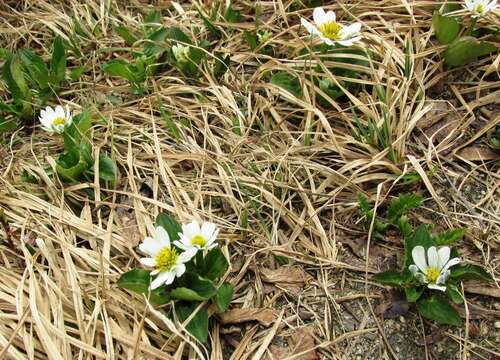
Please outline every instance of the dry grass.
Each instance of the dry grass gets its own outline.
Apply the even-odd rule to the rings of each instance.
[[[465,226],[468,234],[460,245],[464,258],[484,266],[498,278],[500,219],[498,160],[477,161],[462,151],[485,141],[487,132],[500,124],[499,107],[498,54],[452,72],[444,69],[439,55],[444,49],[435,43],[430,25],[434,2],[378,1],[339,1],[329,6],[344,17],[363,22],[366,48],[376,55],[359,80],[360,90],[328,108],[316,104],[314,93],[320,91],[307,77],[312,63],[322,63],[320,58],[301,58],[299,51],[308,45],[298,19],[312,12],[297,1],[234,2],[244,15],[244,23],[222,24],[223,37],[212,44],[220,51],[231,54],[231,70],[221,79],[214,79],[206,69],[198,79],[188,79],[172,68],[149,80],[153,90],[145,96],[131,96],[127,83],[105,76],[99,66],[107,60],[130,53],[113,29],[120,24],[138,30],[151,6],[137,0],[109,1],[4,1],[0,6],[0,47],[11,49],[28,46],[48,58],[54,33],[66,37],[74,30],[73,17],[81,23],[84,36],[80,36],[83,58],[69,57],[74,65],[85,64],[89,69],[80,80],[67,85],[59,100],[77,110],[94,107],[100,119],[93,128],[94,154],[105,152],[117,162],[120,176],[111,189],[98,182],[69,185],[46,175],[63,144],[60,138],[27,127],[4,139],[0,149],[0,207],[8,223],[1,231],[0,258],[0,359],[173,359],[190,358],[233,359],[380,359],[495,358],[499,343],[493,320],[499,316],[498,287],[469,287],[466,326],[461,329],[438,328],[409,311],[405,321],[384,319],[380,306],[389,303],[387,290],[370,281],[370,274],[396,264],[395,256],[401,249],[399,238],[388,237],[383,243],[367,238],[357,209],[357,194],[363,192],[380,207],[398,192],[420,192],[426,199],[424,208],[412,214],[414,221],[433,223],[437,229]],[[208,343],[198,345],[183,329],[136,296],[115,286],[120,274],[138,265],[136,246],[153,228],[155,214],[166,210],[185,222],[193,217],[213,221],[221,227],[224,250],[232,264],[226,278],[236,286],[232,309],[270,309],[271,323],[224,324],[214,316]],[[381,124],[384,112],[390,114],[391,141],[399,161],[390,161],[387,153],[354,138],[353,108],[364,123],[370,118]],[[177,25],[197,39],[207,38],[206,31],[191,2],[182,2],[183,14],[164,1],[154,1],[165,26]],[[263,28],[273,33],[269,43],[276,52],[273,57],[252,52],[245,43],[242,30],[253,28],[253,7],[257,2],[262,9]],[[300,76],[304,96],[300,100],[268,82],[268,73],[280,69]],[[158,98],[177,122],[185,122],[180,142],[171,136],[159,115]],[[403,174],[418,172],[424,181],[412,186],[402,185]],[[411,76],[404,77],[406,43],[411,43]],[[23,169],[40,177],[38,185],[20,181]],[[294,271],[279,275],[279,261],[286,256]],[[388,90],[385,104],[377,97],[373,84],[380,84]],[[240,123],[241,136],[234,131],[234,119]],[[356,248],[359,239],[369,244]]]

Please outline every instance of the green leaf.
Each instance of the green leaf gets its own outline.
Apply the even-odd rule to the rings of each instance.
[[[274,85],[278,86],[289,92],[296,97],[300,98],[302,95],[302,90],[300,82],[298,78],[289,74],[285,72],[278,72],[272,76],[270,82]]]
[[[456,285],[450,282],[448,282],[446,289],[446,293],[449,297],[454,303],[459,304],[463,303],[463,299],[462,295],[460,291]]]
[[[52,53],[51,64],[51,69],[52,81],[53,85],[58,86],[65,80],[65,73],[67,64],[65,47],[64,46],[63,39],[58,35],[54,40]]]
[[[205,16],[199,8],[197,8],[197,11],[199,15],[202,19],[204,24],[212,35],[218,38],[221,36],[221,31],[215,27],[211,21]]]
[[[257,35],[255,32],[245,31],[244,31],[243,35],[249,46],[251,50],[255,50],[258,47],[259,43]]]
[[[457,311],[449,304],[445,298],[440,295],[435,294],[427,298],[422,300],[417,303],[417,308],[420,314],[424,317],[435,321],[441,324],[448,325],[461,326],[461,320],[459,315]]]
[[[454,41],[444,53],[445,64],[451,67],[455,67],[476,61],[480,57],[491,53],[497,50],[497,48],[494,44],[483,41],[480,41],[475,38],[470,36],[466,36]]]
[[[192,44],[192,42],[189,36],[184,33],[180,28],[176,27],[169,27],[167,30],[166,38],[173,40],[174,40],[187,44]]]
[[[148,25],[155,25],[155,23],[158,27],[158,25],[161,21],[161,14],[159,11],[155,10],[153,10],[147,15],[145,19],[145,23]]]
[[[388,218],[391,223],[397,223],[398,219],[408,210],[410,209],[419,207],[421,205],[422,199],[421,197],[415,194],[402,194],[396,198],[392,199],[387,211]]]
[[[226,10],[224,16],[225,20],[231,23],[237,23],[242,21],[242,17],[240,11],[234,10],[232,7],[232,1],[231,1],[226,8]]]
[[[461,280],[470,279],[480,280],[488,282],[494,281],[493,280],[492,276],[481,267],[476,265],[470,264],[459,266],[454,266],[449,270],[451,271],[450,276],[451,279],[457,279]]]
[[[181,138],[181,134],[177,126],[173,120],[172,120],[170,112],[166,111],[164,107],[160,107],[160,112],[163,119],[170,133],[176,140],[180,140]]]
[[[228,309],[232,299],[233,293],[234,290],[232,285],[230,283],[226,282],[219,287],[213,301],[221,312],[225,311]]]
[[[204,259],[203,265],[200,273],[206,278],[212,280],[216,279],[225,272],[229,264],[221,250],[219,248],[215,248],[208,252]]]
[[[156,219],[156,226],[160,226],[164,228],[167,232],[169,236],[171,242],[175,241],[179,239],[179,235],[178,234],[182,232],[182,228],[180,224],[173,218],[165,213],[159,213]]]
[[[426,249],[433,245],[433,243],[430,234],[426,225],[420,225],[414,232],[411,236],[405,239],[405,269],[411,264],[413,264],[412,251],[415,246],[422,246]]]
[[[438,12],[435,12],[432,18],[432,23],[438,40],[442,45],[448,44],[452,42],[456,39],[458,35],[460,30],[460,26],[456,19],[452,17],[440,15]]]
[[[439,234],[435,237],[433,239],[434,244],[437,246],[447,245],[451,245],[458,241],[460,239],[465,235],[465,229],[461,228],[457,229],[455,229],[449,230]]]
[[[134,35],[132,33],[129,29],[124,26],[117,26],[116,31],[120,37],[124,40],[127,46],[131,46],[136,42],[138,41],[137,37]]]
[[[108,181],[114,181],[116,176],[116,166],[113,160],[106,155],[102,154],[99,157],[99,177],[101,180]]]
[[[86,67],[83,65],[79,66],[78,66],[72,69],[70,74],[70,78],[72,81],[76,81],[86,70]]]
[[[200,309],[186,326],[186,328],[189,332],[192,335],[199,341],[203,343],[207,340],[208,334],[208,314],[207,309],[205,306]],[[189,318],[191,314],[195,311],[199,304],[200,303],[194,302],[181,302],[175,305],[175,311],[180,322],[183,322]]]
[[[116,76],[124,78],[133,83],[137,82],[138,79],[136,74],[130,70],[130,62],[120,59],[114,59],[102,65],[102,68],[105,73],[111,76]]]
[[[7,119],[3,117],[0,114],[0,134],[14,131],[18,126],[18,124],[16,120],[14,119]]]
[[[390,270],[388,271],[376,274],[372,277],[373,279],[374,280],[380,283],[393,286],[402,286],[405,282],[405,280],[402,274],[396,271]]]
[[[187,272],[177,282],[180,286],[170,292],[170,296],[174,299],[192,301],[203,301],[209,299],[216,294],[217,290],[213,284],[211,280],[202,277],[195,273]]]
[[[358,193],[358,201],[360,209],[364,217],[365,216],[366,217],[368,222],[372,220],[373,214],[373,210],[371,206],[368,202],[368,201],[367,197],[362,193]]]
[[[63,135],[64,141],[64,147],[66,151],[71,151],[73,148],[81,146],[82,140],[90,141],[90,130],[92,126],[92,112],[87,110],[73,117],[73,121],[71,126],[66,129]]]
[[[230,63],[230,55],[223,56],[223,54],[219,52],[215,52],[215,61],[213,69],[213,73],[216,78],[218,78],[224,74],[229,69]]]
[[[25,68],[28,72],[32,80],[37,84],[40,89],[44,89],[48,87],[49,76],[49,72],[47,67],[42,58],[33,52],[27,49],[21,49],[18,53],[21,60]]]
[[[6,61],[3,67],[3,78],[12,97],[15,103],[22,106],[22,116],[25,117],[31,116],[32,109],[31,104],[32,93],[26,81],[24,72],[22,68],[22,64],[18,56],[14,56]]]
[[[57,161],[56,166],[56,170],[63,180],[71,182],[75,182],[79,180],[82,174],[88,169],[88,165],[78,148],[74,147],[71,150],[60,155]]]
[[[156,289],[150,291],[149,287],[151,280],[150,271],[142,269],[134,269],[123,274],[117,282],[117,286],[121,288],[126,289],[139,294],[145,294],[147,298],[149,294],[149,299],[152,304],[156,306],[162,305],[167,303],[171,300],[168,297],[165,292],[165,286],[161,286]]]
[[[405,290],[406,300],[409,302],[416,302],[424,292],[424,287],[410,287],[403,290]]]
[[[168,30],[165,28],[160,28],[151,34],[150,34],[146,40],[144,47],[144,53],[147,57],[157,55],[161,53],[166,49],[165,46],[160,45],[159,43],[164,41],[168,34]]]

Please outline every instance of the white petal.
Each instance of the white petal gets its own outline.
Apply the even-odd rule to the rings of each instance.
[[[446,265],[441,269],[441,273],[445,272],[451,267],[460,263],[460,259],[458,258],[454,258],[450,259]]]
[[[436,284],[439,285],[443,285],[445,284],[448,277],[450,273],[450,271],[448,270],[440,274],[436,281]]]
[[[411,273],[415,276],[419,271],[418,267],[415,265],[413,264],[408,267],[408,268]]]
[[[420,246],[417,246],[413,248],[412,253],[412,257],[415,264],[422,272],[425,272],[427,268],[427,264],[425,255],[425,251],[424,247]]]
[[[330,10],[331,11],[326,12],[326,22],[336,22],[336,17],[335,12],[334,12]]]
[[[320,39],[325,43],[328,45],[334,45],[334,41],[331,40],[331,39],[321,36],[320,35]]]
[[[173,246],[174,245],[180,249],[184,250],[189,247],[187,246],[182,242],[178,240],[177,240],[173,242]]]
[[[215,242],[205,247],[206,250],[210,250],[218,246],[219,245]]]
[[[353,45],[355,41],[357,41],[361,38],[352,38],[354,39],[343,40],[335,41],[339,44],[343,46],[349,47]]]
[[[357,22],[346,27],[342,28],[341,33],[341,38],[342,40],[349,39],[359,34],[361,29],[361,23]]]
[[[162,272],[153,280],[150,286],[151,289],[153,290],[164,284],[164,283],[167,284],[171,283],[173,280],[173,277],[171,276],[171,272]],[[172,279],[169,283],[168,281],[171,279]],[[174,276],[175,278],[175,273]]]
[[[168,233],[163,227],[159,226],[155,228],[155,239],[160,245],[161,243],[161,247],[166,247],[170,248],[170,241]]]
[[[316,27],[306,20],[302,18],[301,17],[301,22],[302,26],[304,26],[309,33],[313,35],[318,35],[318,37],[321,33]]]
[[[438,255],[439,259],[438,264],[438,268],[441,270],[446,264],[449,261],[450,257],[450,248],[446,246],[445,246],[438,249]]]
[[[193,237],[200,234],[201,232],[200,225],[195,221],[194,221],[190,223],[182,226],[183,233],[190,241],[192,237]]]
[[[189,261],[195,256],[198,251],[198,248],[196,247],[190,247],[180,254],[178,259],[179,263],[185,263]]]
[[[183,264],[178,264],[180,265],[176,266],[175,270],[177,278],[178,277],[179,277],[183,275],[186,269],[186,266]]]
[[[216,225],[212,223],[208,222],[204,222],[202,225],[201,229],[201,233],[204,238],[208,240],[212,238],[216,229]]]
[[[434,268],[438,268],[439,263],[439,259],[436,247],[432,246],[428,249],[427,253],[428,265],[428,266]]]
[[[322,7],[318,7],[314,9],[313,14],[313,19],[316,26],[319,26],[325,22],[328,21],[327,16],[327,15]]]
[[[429,284],[426,286],[430,289],[439,290],[444,292],[445,290],[446,292],[446,286],[441,286],[434,284]]]
[[[140,251],[149,255],[154,258],[157,254],[164,246],[151,237],[146,237],[144,241],[139,245],[139,249]]]
[[[142,264],[149,267],[155,267],[156,265],[156,260],[153,258],[140,258],[139,260],[141,264]]]
[[[65,114],[64,108],[62,106],[58,105],[59,106],[56,106],[55,110],[55,114],[57,117],[61,117],[65,118],[66,117]]]

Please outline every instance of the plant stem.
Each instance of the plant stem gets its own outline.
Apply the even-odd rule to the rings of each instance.
[[[472,18],[471,25],[469,32],[469,35],[473,36],[472,35],[477,22],[477,18]]]

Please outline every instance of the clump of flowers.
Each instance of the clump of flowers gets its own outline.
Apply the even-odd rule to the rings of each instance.
[[[314,9],[313,14],[314,25],[303,18],[301,18],[301,23],[311,35],[319,37],[322,41],[328,45],[333,45],[337,43],[344,46],[351,46],[357,41],[361,40],[361,36],[360,32],[361,28],[361,23],[357,22],[347,26],[345,26],[337,22],[335,13],[332,11],[325,12],[323,8],[319,7]]]
[[[122,275],[118,282],[119,287],[144,295],[152,305],[160,306],[170,303],[175,303],[175,315],[182,322],[188,318],[203,302],[203,305],[185,328],[196,338],[202,342],[206,341],[208,334],[208,320],[207,301],[215,304],[219,311],[224,311],[228,308],[232,298],[233,288],[231,284],[227,282],[220,284],[218,280],[228,267],[228,262],[216,242],[219,230],[215,224],[208,222],[200,223],[196,221],[182,225],[166,214],[162,213],[157,216],[155,234],[151,237],[146,237],[139,247],[139,251],[148,256],[140,258],[140,263],[148,269],[136,268]]]
[[[407,302],[416,303],[417,309],[422,316],[442,324],[461,325],[460,315],[448,301],[458,304],[464,303],[459,284],[463,279],[475,279],[485,281],[492,281],[492,277],[480,266],[473,264],[464,264],[460,259],[458,252],[452,245],[461,239],[465,233],[465,229],[455,229],[432,235],[428,226],[421,225],[414,229],[406,214],[408,210],[419,207],[421,203],[421,197],[411,194],[404,194],[392,200],[387,209],[386,218],[374,217],[373,210],[365,197],[360,197],[360,207],[367,220],[373,224],[373,232],[376,239],[382,238],[384,232],[391,228],[400,230],[403,240],[405,252],[401,271],[391,270],[376,274],[373,279],[381,283],[397,287],[404,291]]]
[[[41,124],[43,129],[50,133],[55,133],[62,134],[66,128],[72,124],[72,118],[73,118],[68,106],[64,107],[57,105],[54,110],[51,106],[47,106],[45,110],[41,110],[39,120]]]

